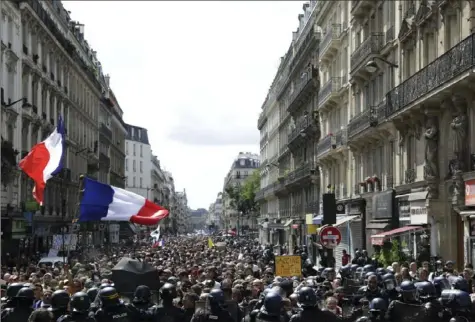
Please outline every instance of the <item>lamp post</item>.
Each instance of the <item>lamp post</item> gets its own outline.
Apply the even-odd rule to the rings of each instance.
[[[366,64],[366,70],[370,73],[375,73],[379,68],[379,67],[375,61],[378,60],[388,65],[393,68],[398,68],[399,66],[381,57],[377,56],[376,56]]]

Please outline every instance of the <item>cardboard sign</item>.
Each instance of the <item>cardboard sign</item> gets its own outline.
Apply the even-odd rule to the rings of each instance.
[[[301,261],[301,256],[290,256],[275,256],[275,276],[288,277],[301,276],[302,272]]]

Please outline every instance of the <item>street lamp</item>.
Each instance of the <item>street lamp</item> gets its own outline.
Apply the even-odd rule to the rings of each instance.
[[[31,104],[29,104],[27,98],[21,98],[15,101],[5,105],[5,107],[10,107],[18,103],[19,102],[23,102],[22,107],[31,107]]]
[[[379,68],[378,64],[374,61],[376,60],[379,60],[384,63],[392,67],[393,68],[398,68],[399,66],[381,57],[377,56],[376,56],[366,64],[366,70],[370,73],[375,73]]]

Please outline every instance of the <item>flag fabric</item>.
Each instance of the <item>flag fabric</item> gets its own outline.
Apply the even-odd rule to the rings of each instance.
[[[139,195],[123,189],[98,182],[89,178],[83,178],[83,193],[79,208],[79,222],[96,221],[128,221],[136,224],[145,225],[157,225],[159,221],[165,218],[169,215],[169,211]]]
[[[160,226],[158,226],[155,230],[150,233],[150,238],[151,236],[154,241],[158,241],[160,238]]]
[[[209,248],[213,248],[215,246],[211,238],[209,236],[208,241],[208,246]]]
[[[35,145],[31,150],[28,155],[19,162],[19,167],[35,182],[35,186],[33,189],[33,197],[41,206],[43,203],[44,191],[47,181],[62,170],[63,166],[63,157],[65,149],[64,123],[60,115],[58,119],[58,124],[55,130],[43,141]]]
[[[163,247],[164,245],[164,241],[162,240],[158,240],[154,242],[152,246],[152,248]]]

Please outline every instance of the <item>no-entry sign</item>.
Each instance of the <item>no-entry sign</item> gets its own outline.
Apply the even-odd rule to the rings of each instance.
[[[337,247],[340,243],[342,238],[341,233],[338,228],[331,226],[326,226],[321,228],[319,235],[320,235],[320,241],[322,245],[326,248],[333,249]]]

